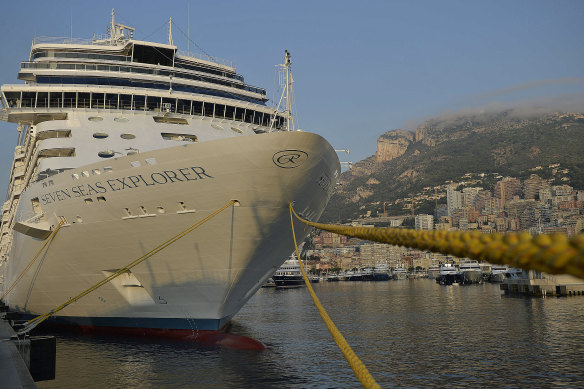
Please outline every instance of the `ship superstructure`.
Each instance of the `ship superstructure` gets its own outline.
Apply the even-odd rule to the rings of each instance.
[[[18,78],[25,83],[1,86],[2,119],[18,124],[19,138],[15,151],[6,201],[3,206],[0,245],[4,291],[16,284],[5,300],[14,309],[30,315],[44,313],[143,254],[154,245],[210,213],[229,200],[237,200],[236,206],[218,216],[200,231],[105,286],[96,294],[66,308],[57,319],[75,325],[183,329],[220,329],[292,252],[288,208],[290,202],[307,217],[317,220],[326,205],[340,170],[335,152],[323,138],[314,134],[291,130],[291,104],[282,110],[267,105],[266,90],[246,84],[232,63],[179,52],[170,35],[168,44],[134,40],[132,28],[115,22],[113,13],[107,36],[86,40],[35,38],[28,61],[22,63]],[[60,221],[64,224],[44,251],[40,249]],[[42,251],[42,258],[23,274],[30,260]],[[286,51],[285,66],[290,72],[290,56]],[[291,91],[291,75],[285,89]]]

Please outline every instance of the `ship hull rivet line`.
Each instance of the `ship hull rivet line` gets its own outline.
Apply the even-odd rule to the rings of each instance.
[[[24,328],[17,332],[20,335],[25,334],[29,332],[45,320],[85,296],[99,288],[120,275],[125,273],[135,266],[156,254],[188,234],[226,209],[232,205],[239,203],[237,200],[232,200],[223,206],[183,231],[164,242],[145,254],[130,263],[109,276],[90,287],[49,312],[34,318],[24,324]]]
[[[15,281],[12,284],[0,298],[0,301],[4,300],[7,295],[11,292],[16,285],[24,276],[38,258],[43,250],[51,243],[57,233],[65,222],[62,218],[56,227],[52,232],[45,242],[38,251],[25,268],[19,275]],[[48,247],[47,250],[48,252]]]
[[[567,274],[584,279],[584,233],[568,238],[562,234],[543,234],[532,236],[528,233],[484,234],[477,231],[453,231],[435,230],[429,231],[372,227],[357,227],[341,225],[326,224],[311,222],[300,217],[291,206],[291,212],[303,223],[309,226],[338,234],[362,239],[434,252],[498,264],[553,274]]]
[[[349,363],[352,369],[364,388],[380,388],[371,374],[352,349],[329,316],[325,309],[320,302],[313,289],[305,271],[300,257],[294,228],[293,217],[293,213],[298,217],[294,211],[291,203],[289,204],[290,212],[290,217],[292,233],[297,257],[303,277],[305,283],[316,307],[339,348]]]

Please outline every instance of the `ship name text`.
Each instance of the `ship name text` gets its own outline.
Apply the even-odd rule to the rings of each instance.
[[[214,178],[206,172],[204,168],[198,166],[194,167],[181,168],[173,170],[166,170],[145,175],[141,174],[109,179],[104,181],[99,181],[92,183],[78,185],[63,189],[56,190],[39,196],[40,201],[44,205],[74,198],[85,197],[112,192],[156,185],[164,185],[170,183],[192,181],[210,178]]]

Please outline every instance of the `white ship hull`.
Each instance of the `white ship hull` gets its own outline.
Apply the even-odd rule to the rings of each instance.
[[[187,228],[232,200],[239,202],[172,245],[58,313],[54,320],[84,326],[192,330],[218,330],[224,326],[275,271],[293,250],[288,203],[293,202],[295,210],[312,221],[319,218],[330,196],[340,167],[336,154],[330,145],[318,135],[300,132],[278,132],[266,134],[234,137],[162,149],[118,158],[63,172],[33,184],[22,194],[16,219],[21,222],[15,229],[12,245],[5,270],[5,288],[12,284],[45,242],[42,235],[58,224],[59,217],[66,220],[48,247],[5,299],[12,309],[30,315],[46,313]],[[305,226],[295,221],[297,239],[301,241],[307,233]],[[32,199],[38,199],[42,210],[42,216],[34,211]]]

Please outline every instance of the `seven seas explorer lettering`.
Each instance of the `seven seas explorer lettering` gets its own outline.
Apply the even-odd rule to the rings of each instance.
[[[192,181],[200,179],[210,178],[214,178],[205,172],[204,168],[200,167],[188,167],[174,170],[166,170],[145,175],[139,174],[139,175],[116,178],[96,182],[92,184],[85,184],[74,186],[69,189],[63,189],[44,194],[40,198],[42,204],[44,205],[73,198],[84,197],[116,191],[156,185],[163,185],[169,183]]]

